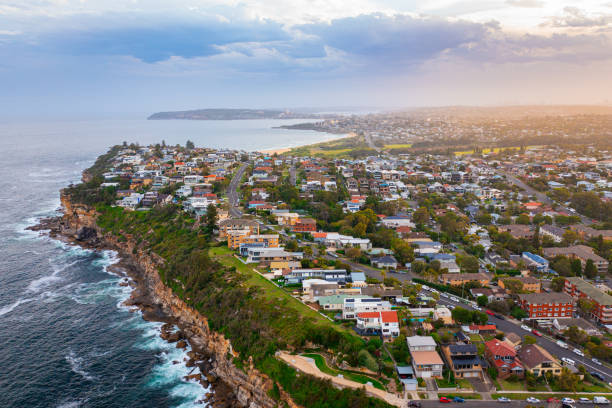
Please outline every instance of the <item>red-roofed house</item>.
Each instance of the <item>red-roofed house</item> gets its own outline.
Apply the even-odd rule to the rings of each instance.
[[[541,205],[542,207],[542,203],[538,202],[528,202],[523,204],[523,207],[529,210],[533,210],[538,209]]]
[[[524,368],[517,356],[516,350],[506,342],[495,339],[485,342],[485,356],[490,363],[497,368],[499,378],[504,379],[514,375],[520,378],[524,377]]]
[[[496,333],[496,325],[492,324],[487,324],[489,325],[470,325],[469,328],[469,332],[471,333],[485,335],[495,335]]]
[[[361,334],[381,334],[386,337],[392,336],[396,338],[399,334],[399,321],[396,311],[378,311],[376,312],[368,312],[358,313],[357,316],[356,330]]]

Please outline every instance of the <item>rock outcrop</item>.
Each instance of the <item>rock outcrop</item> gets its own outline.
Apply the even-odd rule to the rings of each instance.
[[[37,229],[50,231],[51,236],[64,237],[84,247],[102,249],[111,249],[118,252],[131,278],[136,284],[131,297],[126,303],[141,308],[145,319],[166,322],[179,327],[179,331],[175,332],[170,331],[168,326],[162,330],[162,337],[171,342],[177,342],[177,346],[185,346],[180,341],[187,340],[192,349],[189,362],[191,366],[198,366],[205,375],[199,378],[203,385],[213,385],[215,389],[214,396],[206,398],[214,406],[237,406],[255,408],[269,408],[277,406],[277,402],[266,393],[273,387],[273,381],[250,365],[244,371],[236,367],[232,361],[236,354],[232,349],[230,342],[222,335],[210,330],[207,319],[189,306],[177,296],[159,279],[158,268],[165,262],[162,258],[152,253],[147,252],[137,246],[136,240],[129,237],[121,242],[112,234],[105,234],[96,224],[97,212],[93,209],[84,205],[72,203],[67,195],[62,194],[61,199],[64,215],[60,218],[43,221]],[[292,401],[286,401],[293,407]]]

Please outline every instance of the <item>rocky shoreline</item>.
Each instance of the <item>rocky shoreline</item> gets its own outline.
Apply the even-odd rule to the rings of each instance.
[[[199,382],[203,387],[211,390],[200,403],[216,408],[234,407],[271,408],[277,406],[277,402],[268,396],[267,392],[273,385],[271,380],[251,366],[245,372],[237,368],[232,361],[235,355],[228,340],[221,335],[210,330],[206,318],[188,306],[160,281],[157,271],[158,266],[163,265],[163,259],[142,250],[136,246],[135,241],[129,239],[125,242],[118,242],[114,236],[102,233],[95,223],[96,215],[94,210],[85,206],[72,204],[67,197],[62,196],[63,216],[41,220],[39,224],[28,229],[35,231],[47,232],[50,237],[88,249],[117,251],[121,260],[112,266],[112,271],[121,276],[125,276],[119,285],[132,287],[132,293],[125,305],[139,307],[145,320],[164,323],[160,336],[170,343],[175,343],[177,348],[191,347],[185,364],[195,370],[199,367],[199,373],[187,375],[184,380]],[[174,361],[176,365],[182,362]]]

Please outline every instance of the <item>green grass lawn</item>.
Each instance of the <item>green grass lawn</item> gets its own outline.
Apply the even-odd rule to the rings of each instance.
[[[386,390],[382,383],[375,379],[371,377],[364,375],[355,373],[348,371],[336,369],[332,368],[327,365],[325,360],[320,354],[312,353],[308,353],[306,354],[302,354],[302,356],[314,359],[316,365],[319,370],[330,375],[335,376],[341,374],[345,378],[357,382],[361,384],[365,384],[369,382],[376,388],[383,390]]]
[[[462,389],[473,389],[473,388],[470,382],[466,379],[460,379],[456,380],[457,385]]]
[[[471,334],[469,335],[470,341],[475,342],[482,342],[483,340],[483,338],[478,334]]]
[[[458,385],[454,382],[450,382],[445,378],[441,378],[443,379],[436,378],[436,383],[439,389],[440,388],[452,388],[457,386]]]
[[[499,380],[499,382],[503,390],[508,391],[526,391],[525,383],[521,381],[513,382],[512,382],[505,380]]]
[[[458,394],[439,394],[439,398],[443,396],[452,399],[456,396],[467,400],[471,399],[472,400],[478,400],[482,399],[482,395],[475,393],[464,393],[466,394],[460,393],[456,393]]]
[[[258,273],[249,265],[243,263],[234,256],[234,252],[228,248],[219,246],[221,247],[211,247],[209,251],[210,256],[226,266],[234,266],[236,270],[247,276],[247,284],[253,286],[259,286],[262,290],[262,295],[269,299],[277,301],[284,301],[286,305],[296,310],[303,316],[311,318],[315,324],[329,325],[354,334],[354,332],[342,325],[332,322],[321,315],[290,295],[287,291],[278,287]]]

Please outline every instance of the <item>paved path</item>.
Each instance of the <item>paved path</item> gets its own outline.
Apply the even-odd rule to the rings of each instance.
[[[278,352],[277,357],[298,370],[316,377],[325,379],[329,379],[336,385],[340,387],[357,388],[365,387],[367,394],[382,399],[392,405],[399,407],[407,407],[407,401],[398,396],[376,388],[370,385],[365,385],[340,377],[333,376],[329,374],[321,372],[316,366],[313,360],[302,356],[294,355],[284,352]]]

